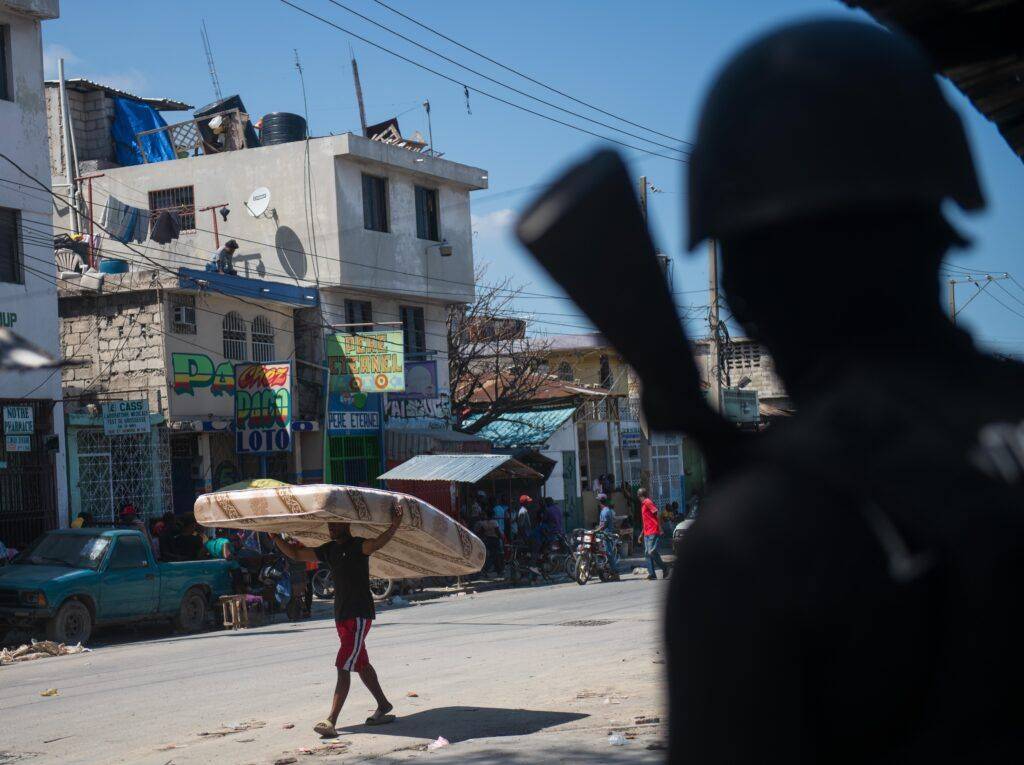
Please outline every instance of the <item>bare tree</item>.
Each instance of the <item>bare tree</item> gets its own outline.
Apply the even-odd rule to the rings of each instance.
[[[521,408],[535,398],[538,391],[549,379],[544,367],[548,343],[542,339],[526,336],[526,319],[510,316],[515,301],[522,291],[522,287],[513,287],[511,278],[506,278],[495,284],[483,285],[484,268],[476,272],[477,291],[474,302],[465,306],[453,307],[448,316],[448,349],[452,410],[460,420],[470,411],[481,415],[471,425],[457,427],[464,432],[475,433],[507,413]]]

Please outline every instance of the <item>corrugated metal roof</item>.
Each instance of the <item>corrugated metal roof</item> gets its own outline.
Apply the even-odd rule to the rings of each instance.
[[[477,433],[499,448],[514,448],[528,446],[538,446],[547,442],[558,428],[577,411],[574,406],[554,409],[540,410],[531,410],[503,413],[499,419],[481,428]],[[471,415],[466,424],[471,424],[483,415]]]
[[[84,78],[66,78],[65,81],[67,89],[83,92],[100,90],[110,96],[116,96],[147,104],[160,111],[185,111],[193,109],[192,105],[172,99],[151,97],[141,97],[120,89]],[[46,80],[44,84],[48,87],[59,87],[59,80]]]
[[[419,455],[377,477],[382,480],[448,481],[460,483],[475,483],[496,473],[501,477],[542,478],[538,472],[507,455],[479,454],[443,454],[439,455]]]

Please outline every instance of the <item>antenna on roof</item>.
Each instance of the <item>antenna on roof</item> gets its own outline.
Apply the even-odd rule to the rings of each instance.
[[[364,103],[357,63],[350,45],[351,63],[354,81],[355,91],[359,111],[361,128],[361,133],[365,138],[367,125]]]
[[[202,19],[201,34],[209,69],[209,72],[215,94],[217,100],[222,100],[223,98],[218,76],[215,66],[210,43],[205,23],[205,19]]]

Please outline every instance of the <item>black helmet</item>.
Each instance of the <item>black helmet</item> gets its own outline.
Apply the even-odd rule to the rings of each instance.
[[[720,73],[704,103],[689,167],[689,248],[706,238],[723,238],[776,222],[846,210],[937,205],[948,197],[969,211],[985,205],[960,119],[942,96],[927,58],[910,39],[866,23],[819,19],[785,26],[750,43]]]

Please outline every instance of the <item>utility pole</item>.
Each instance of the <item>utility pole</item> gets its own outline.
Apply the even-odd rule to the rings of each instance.
[[[641,485],[650,492],[652,488],[651,484],[652,470],[652,453],[650,437],[650,433],[646,423],[646,419],[642,417],[641,424],[640,453],[641,471]],[[647,198],[648,182],[646,176],[640,176],[638,183],[640,209],[646,226],[648,222],[648,209]],[[619,437],[621,442],[621,431]],[[624,475],[622,478],[624,483]]]
[[[1008,273],[998,274],[999,275],[985,274],[981,279],[971,276],[961,280],[950,279],[948,283],[948,301],[951,321],[955,326],[957,322],[957,315],[965,309],[974,299],[988,288],[992,283],[1010,278]],[[959,308],[957,308],[955,291],[957,284],[973,284],[977,291]]]
[[[432,130],[431,109],[429,100],[425,100],[423,104],[426,114],[428,125],[428,134],[430,150],[430,156],[437,156],[434,148]]]
[[[358,106],[361,128],[361,134],[366,138],[366,129],[367,125],[365,109],[358,68],[354,54],[350,47],[351,63],[354,81],[355,92]]]
[[[711,331],[709,353],[709,382],[712,408],[716,411],[721,412],[721,391],[720,368],[721,364],[720,351],[718,340],[719,321],[719,299],[717,242],[710,238],[708,252],[709,321]]]

